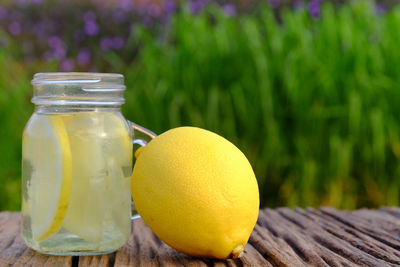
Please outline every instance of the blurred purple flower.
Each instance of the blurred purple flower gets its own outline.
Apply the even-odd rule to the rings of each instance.
[[[236,13],[236,7],[232,4],[228,3],[230,4],[225,4],[223,7],[223,11],[225,15],[225,16],[230,17],[234,16]]]
[[[10,24],[8,30],[9,28],[9,32],[13,35],[18,35],[22,32],[22,28],[20,23],[16,21]]]
[[[202,11],[203,7],[198,1],[193,1],[191,4],[191,12],[194,14],[198,14]]]
[[[20,7],[24,7],[28,5],[29,3],[29,1],[27,0],[14,0],[13,2],[19,6]]]
[[[118,36],[116,37],[114,37],[112,41],[113,41],[112,45],[114,49],[118,49],[116,50],[123,48],[125,43],[124,39],[122,37]]]
[[[111,49],[113,45],[113,40],[111,38],[107,37],[102,37],[100,41],[100,47],[103,51],[107,51]]]
[[[269,3],[273,9],[275,9],[279,8],[280,4],[280,0],[269,0]]]
[[[321,11],[320,6],[323,0],[311,0],[308,4],[309,12],[311,16],[315,18],[318,17],[319,17]]]
[[[5,19],[7,16],[7,9],[4,7],[0,6],[0,19]]]
[[[161,23],[165,24],[169,19],[172,14],[176,11],[177,7],[176,3],[172,0],[168,0],[163,2],[162,10],[163,10],[161,18]]]
[[[174,2],[176,1],[170,0],[166,0],[168,1],[164,1],[163,6],[164,13],[168,15],[174,13],[177,7],[176,3]]]
[[[59,68],[60,68],[61,71],[72,71],[74,68],[75,63],[74,63],[73,59],[66,59],[62,61]]]
[[[386,8],[384,4],[382,3],[376,2],[375,5],[375,9],[377,14],[381,14],[385,12],[386,10]]]
[[[84,13],[83,17],[86,22],[89,21],[94,21],[96,18],[96,14],[92,11],[88,11]]]
[[[206,0],[192,0],[191,3],[191,12],[194,14],[199,14],[208,3],[210,1]]]
[[[56,36],[53,36],[49,37],[47,43],[50,49],[51,53],[51,55],[47,55],[48,58],[52,57],[58,60],[64,59],[66,55],[66,51],[65,46],[60,37],[55,35]]]
[[[80,66],[85,66],[89,64],[90,62],[91,54],[89,50],[90,49],[84,48],[80,50],[77,57],[77,61]]]
[[[119,5],[119,6],[121,9],[129,12],[130,11],[134,8],[134,5],[133,0],[120,0]]]
[[[31,0],[31,2],[35,4],[39,4],[43,3],[43,0]]]
[[[65,58],[66,54],[66,49],[62,46],[58,46],[60,47],[56,47],[53,51],[53,57],[58,60],[61,60]]]
[[[51,48],[55,49],[63,45],[63,43],[59,37],[57,36],[51,36],[48,40],[48,46]]]
[[[321,4],[323,0],[310,0],[312,1],[308,2],[308,10],[310,13],[311,17],[315,17],[313,18],[319,17],[319,16],[321,13]]]
[[[99,30],[98,24],[94,21],[87,21],[85,24],[85,33],[88,35],[93,36],[98,34]]]
[[[150,4],[147,9],[148,14],[154,17],[156,17],[160,16],[161,12],[161,9],[159,5],[155,3],[151,4]]]

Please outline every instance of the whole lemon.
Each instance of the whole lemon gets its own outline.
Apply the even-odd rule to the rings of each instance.
[[[132,196],[137,210],[145,222],[159,238],[172,247],[189,255],[224,259],[230,257],[235,258],[243,251],[258,217],[259,205],[259,195],[257,182],[251,166],[243,153],[231,143],[222,137],[209,131],[194,127],[180,127],[168,131],[158,136],[147,145],[138,151],[132,177]]]

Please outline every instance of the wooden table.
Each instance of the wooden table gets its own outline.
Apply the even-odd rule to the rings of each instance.
[[[0,266],[147,266],[294,266],[400,266],[400,208],[383,208],[376,210],[361,209],[354,211],[339,211],[333,208],[307,209],[297,209],[279,208],[261,210],[257,224],[245,249],[244,255],[240,259],[223,261],[190,257],[175,251],[159,240],[144,223],[141,219],[134,221],[132,227],[133,233],[128,243],[115,253],[101,256],[73,257],[61,257],[41,255],[26,247],[20,235],[20,213],[0,212]]]

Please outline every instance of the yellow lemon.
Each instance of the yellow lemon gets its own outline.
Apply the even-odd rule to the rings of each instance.
[[[132,195],[136,208],[145,222],[159,238],[172,247],[184,253],[196,256],[209,257],[224,259],[230,257],[235,258],[243,251],[258,217],[259,203],[259,195],[257,182],[251,166],[243,153],[231,143],[222,137],[209,131],[193,127],[181,127],[167,131],[154,139],[137,153],[137,159],[132,176]]]
[[[72,176],[72,164],[70,144],[63,120],[55,116],[48,117],[40,116],[33,116],[26,132],[30,134],[24,137],[23,142],[23,164],[27,164],[31,170],[31,174],[32,178],[28,193],[29,195],[29,201],[23,204],[31,209],[31,223],[33,239],[38,242],[44,241],[60,230],[63,221],[66,214],[71,192]]]

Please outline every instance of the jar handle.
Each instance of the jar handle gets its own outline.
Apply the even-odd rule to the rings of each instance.
[[[129,125],[130,126],[133,138],[133,144],[137,144],[141,146],[144,146],[150,141],[157,136],[156,134],[149,130],[133,122],[128,121]]]
[[[142,147],[143,146],[147,145],[147,143],[154,139],[157,135],[151,131],[135,123],[130,121],[128,121],[129,127],[131,131],[132,141],[133,145],[137,144],[138,145]],[[131,217],[131,220],[135,220],[140,218],[140,214],[136,214]],[[135,206],[132,200],[132,210],[135,210]]]

